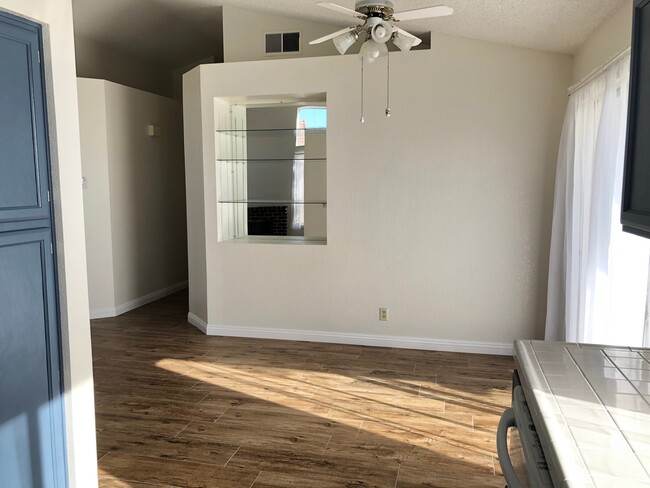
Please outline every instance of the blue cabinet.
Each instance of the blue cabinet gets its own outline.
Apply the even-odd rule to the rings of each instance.
[[[43,82],[41,29],[39,25],[0,12],[0,485],[15,488],[48,487],[67,487],[63,401],[63,379],[61,361],[61,340],[55,260],[54,228],[52,208],[46,108]]]

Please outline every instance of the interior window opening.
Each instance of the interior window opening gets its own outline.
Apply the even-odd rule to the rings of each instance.
[[[304,169],[305,159],[305,129],[326,129],[327,125],[327,113],[325,107],[301,107],[297,110],[296,133],[296,145],[293,168],[292,198],[294,202],[301,202],[305,200],[305,173]],[[299,231],[304,229],[305,221],[305,206],[300,204],[293,204],[292,213],[292,229]]]

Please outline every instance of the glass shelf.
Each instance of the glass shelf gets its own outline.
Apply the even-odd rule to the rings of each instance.
[[[326,129],[313,129],[305,128],[303,129],[253,129],[249,130],[239,129],[224,129],[216,130],[216,134],[218,135],[220,140],[242,141],[246,141],[250,142],[259,141],[260,144],[265,143],[270,143],[270,141],[295,141],[301,144],[297,145],[304,145],[304,140],[312,138],[325,137],[326,133]]]
[[[316,245],[327,245],[327,237],[314,237],[292,236],[245,236],[243,237],[237,237],[227,240],[221,241],[222,244],[269,244],[292,245],[301,245],[305,246]]]
[[[287,158],[258,158],[248,159],[244,158],[234,159],[225,159],[217,158],[217,162],[254,162],[252,163],[261,162],[274,162],[272,163],[281,162],[288,162],[292,163],[296,161],[313,162],[325,162],[328,160],[325,158],[293,158],[295,159]]]
[[[256,134],[267,133],[270,135],[276,134],[277,135],[285,135],[288,133],[302,133],[306,132],[311,133],[325,133],[327,129],[323,128],[298,128],[300,129],[292,128],[281,128],[277,129],[217,129],[215,133],[224,134]]]
[[[224,204],[253,204],[257,205],[261,204],[278,205],[327,205],[327,201],[303,201],[281,200],[221,200],[217,203]]]

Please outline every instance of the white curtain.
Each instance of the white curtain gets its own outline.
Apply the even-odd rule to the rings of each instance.
[[[550,261],[546,339],[563,341],[635,346],[646,345],[646,316],[650,241],[621,231],[620,212],[627,116],[630,58],[627,54],[602,74],[570,97],[561,140],[557,171]]]

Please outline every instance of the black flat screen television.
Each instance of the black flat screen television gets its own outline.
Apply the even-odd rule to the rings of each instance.
[[[650,238],[650,0],[635,0],[634,4],[629,105],[625,166],[621,218],[624,231]]]

